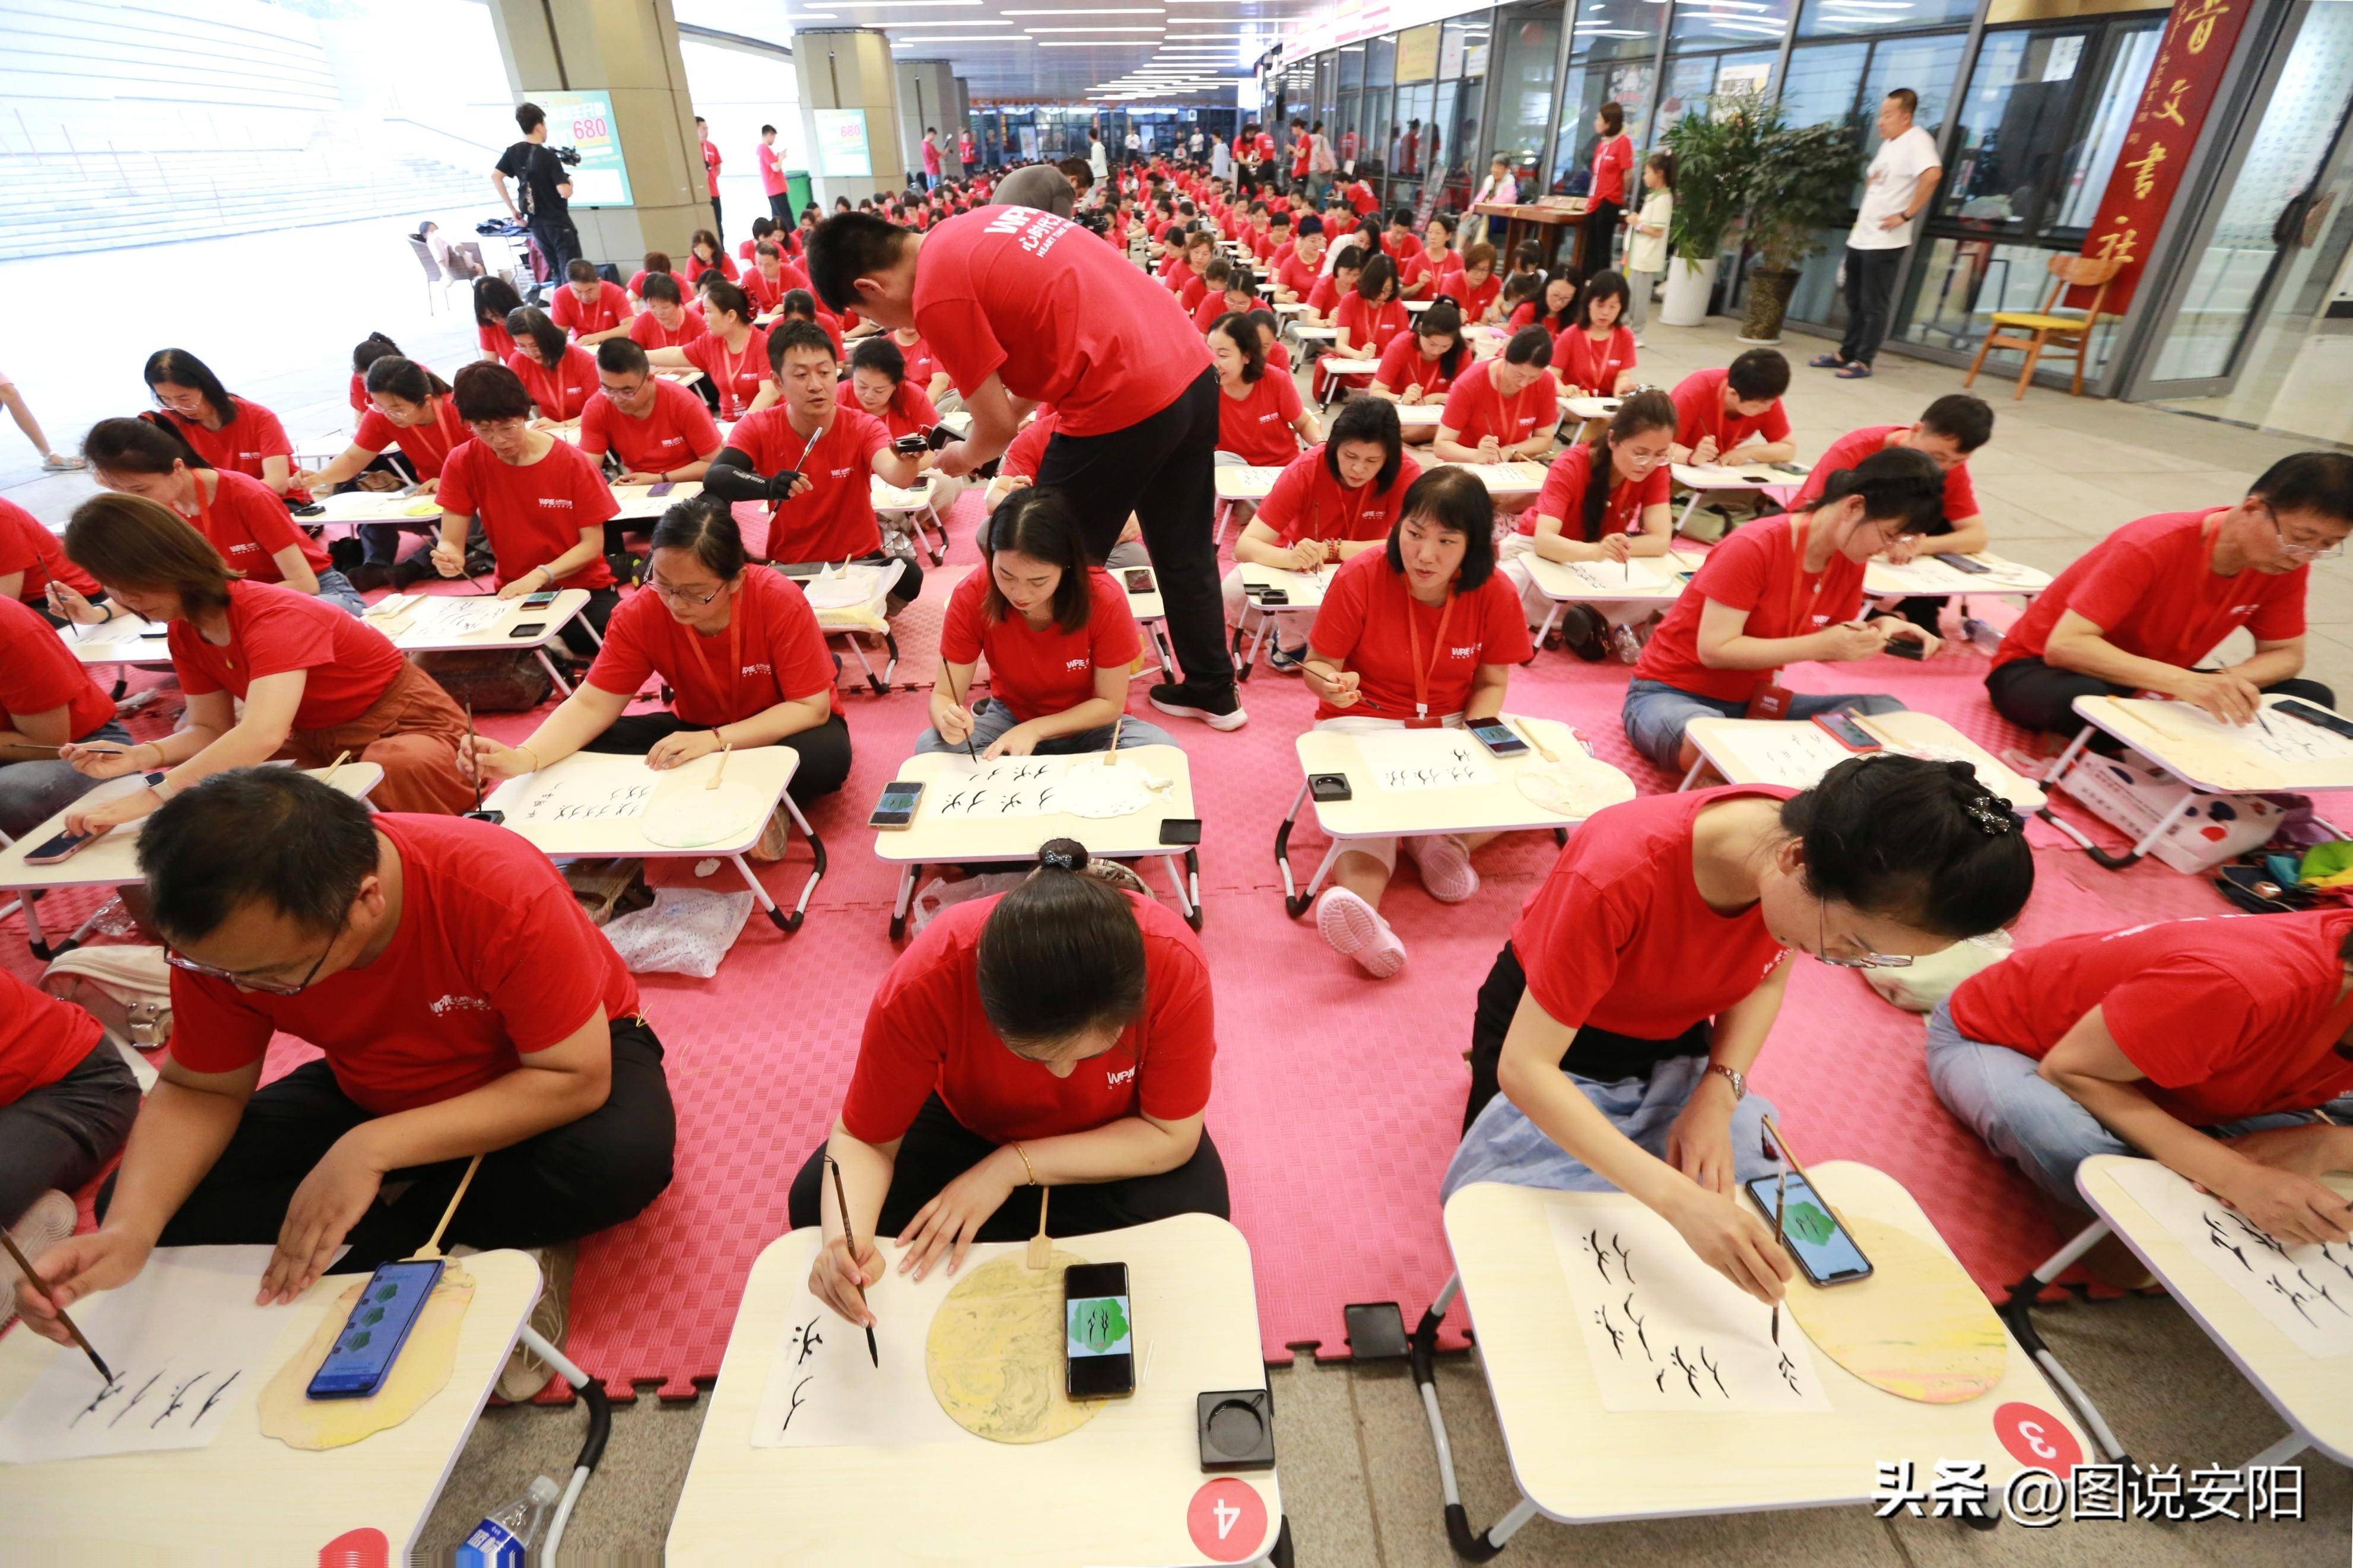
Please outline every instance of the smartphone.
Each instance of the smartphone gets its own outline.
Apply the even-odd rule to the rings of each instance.
[[[1167,818],[1161,823],[1158,842],[1163,845],[1187,847],[1198,845],[1202,836],[1202,824],[1200,819],[1178,818]]]
[[[1870,752],[1881,751],[1883,745],[1848,714],[1832,712],[1814,715],[1813,721],[1850,751],[1857,752]]]
[[[1873,1265],[1803,1175],[1790,1172],[1782,1198],[1782,1238],[1809,1280],[1819,1288],[1852,1282],[1871,1277]],[[1744,1184],[1769,1225],[1775,1213],[1777,1179],[1763,1175]]]
[[[142,629],[138,635],[142,638],[163,638],[168,637],[168,626],[152,626]]]
[[[521,607],[526,610],[543,608],[554,603],[560,595],[558,590],[549,589],[533,593],[524,597],[521,602]]]
[[[1345,775],[1341,773],[1319,773],[1310,775],[1309,784],[1312,798],[1318,802],[1344,802],[1353,799],[1353,793]]]
[[[1134,1333],[1127,1270],[1124,1263],[1071,1265],[1064,1274],[1066,1321],[1066,1392],[1072,1400],[1132,1395],[1134,1388]]]
[[[1150,569],[1126,569],[1123,574],[1126,591],[1131,594],[1149,594],[1156,591],[1155,579]]]
[[[666,496],[676,489],[676,481],[664,480],[649,487],[647,493],[649,499]]]
[[[76,834],[64,831],[27,852],[25,862],[28,866],[47,866],[62,863],[105,835],[100,834]]]
[[[1990,574],[1993,568],[1964,555],[1946,552],[1934,553],[1932,558],[1957,571],[1972,575]]]
[[[904,457],[920,457],[929,449],[924,437],[921,434],[911,434],[896,438],[892,443],[892,450],[897,455]]]
[[[1885,643],[1883,651],[1891,656],[1917,661],[1926,658],[1926,645],[1916,637],[1906,636],[1891,636]]]
[[[513,626],[508,634],[511,638],[524,638],[539,637],[546,630],[546,622],[526,622]]]
[[[306,1388],[307,1396],[313,1399],[367,1397],[379,1391],[444,1270],[443,1260],[395,1261],[380,1266],[369,1279],[331,1350]]]
[[[2353,740],[2353,721],[2299,699],[2289,698],[2274,704],[2272,710],[2316,726],[2345,738]]]
[[[1507,726],[1501,723],[1489,722],[1470,726],[1470,733],[1497,758],[1507,758],[1525,754],[1530,749],[1525,741]]]
[[[904,829],[911,826],[924,788],[921,781],[893,781],[887,784],[870,820],[870,826],[887,830]]]
[[[944,424],[934,425],[924,437],[926,446],[933,451],[941,450],[957,437],[955,431]]]

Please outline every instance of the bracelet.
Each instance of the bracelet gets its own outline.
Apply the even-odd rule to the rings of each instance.
[[[531,770],[533,773],[542,770],[542,764],[536,755],[535,751],[526,743],[519,743],[514,749],[530,755],[533,765]]]
[[[1021,1161],[1028,1177],[1028,1184],[1040,1184],[1026,1152],[1018,1142],[1008,1144]]]
[[[142,742],[140,747],[133,747],[133,752],[135,756],[135,750],[152,746],[157,752],[157,767],[166,766],[166,760],[163,749],[158,742]]]

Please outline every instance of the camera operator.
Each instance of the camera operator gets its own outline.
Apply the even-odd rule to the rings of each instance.
[[[538,105],[524,101],[514,113],[524,138],[505,150],[491,174],[491,183],[510,214],[524,221],[547,266],[547,282],[561,288],[570,261],[582,256],[581,241],[567,211],[572,187],[565,159],[547,145],[546,114]],[[520,210],[507,185],[511,177],[519,181],[522,204]]]

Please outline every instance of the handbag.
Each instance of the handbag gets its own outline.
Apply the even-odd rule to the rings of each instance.
[[[169,1045],[173,1020],[169,973],[162,946],[125,944],[77,948],[56,958],[42,973],[39,983],[43,991],[90,1012],[116,1042],[144,1050]]]

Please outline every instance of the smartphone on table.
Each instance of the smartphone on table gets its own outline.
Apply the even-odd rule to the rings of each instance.
[[[676,488],[676,481],[662,480],[654,484],[648,489],[647,494],[649,499],[664,497],[671,493]]]
[[[870,826],[886,830],[904,829],[911,826],[924,788],[921,781],[892,781],[887,784],[870,819]]]
[[[1127,1271],[1124,1262],[1071,1265],[1064,1273],[1066,1338],[1066,1394],[1073,1400],[1124,1396],[1134,1393],[1134,1327]]]
[[[106,831],[84,834],[63,831],[26,852],[25,859],[27,866],[48,866],[61,863],[105,837]],[[158,769],[141,774],[143,784],[151,788],[164,780],[168,770]]]
[[[1850,751],[1860,752],[1871,752],[1882,750],[1882,744],[1848,714],[1832,712],[1814,715],[1813,721]]]
[[[1782,1239],[1808,1279],[1817,1287],[1829,1287],[1870,1278],[1873,1267],[1833,1213],[1803,1175],[1792,1170],[1780,1194]],[[1745,1184],[1746,1191],[1770,1226],[1775,1214],[1777,1177],[1762,1175]]]
[[[1992,568],[1966,555],[1947,552],[1939,552],[1932,554],[1932,558],[1956,570],[1970,575],[1987,574],[1991,574]]]
[[[1197,818],[1172,818],[1163,819],[1157,841],[1163,846],[1178,847],[1192,847],[1200,844],[1202,834],[1202,822]]]
[[[559,590],[546,589],[526,595],[521,602],[521,607],[526,610],[543,608],[554,604],[559,596]]]
[[[2287,698],[2273,705],[2271,710],[2323,729],[2346,739],[2353,739],[2353,721],[2300,699]]]
[[[305,1390],[311,1399],[359,1398],[378,1393],[444,1270],[442,1259],[390,1262],[380,1266],[369,1279],[330,1351]]]
[[[543,621],[520,623],[510,629],[508,636],[515,639],[535,637],[545,632],[547,624]]]
[[[1130,568],[1124,571],[1123,577],[1126,592],[1130,594],[1148,594],[1155,591],[1155,578],[1150,569]]]
[[[1524,740],[1505,724],[1491,721],[1469,726],[1470,732],[1493,755],[1500,759],[1525,755],[1531,749]]]

